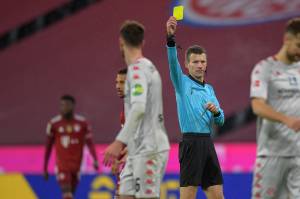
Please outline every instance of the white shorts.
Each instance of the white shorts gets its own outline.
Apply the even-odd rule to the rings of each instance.
[[[141,155],[132,157],[128,157],[125,166],[120,175],[120,195],[127,196],[133,196],[137,198],[159,198],[160,194],[160,187],[162,179],[164,175],[165,169],[167,163],[169,151],[164,151],[157,153],[153,154]]]
[[[300,157],[257,157],[256,161],[255,170],[253,178],[252,199],[300,199]]]

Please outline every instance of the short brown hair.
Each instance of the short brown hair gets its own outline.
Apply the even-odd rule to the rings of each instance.
[[[294,18],[288,21],[287,23],[285,32],[290,33],[294,35],[298,35],[296,34],[300,33],[300,17],[296,17],[298,18]]]
[[[194,46],[190,46],[186,51],[185,57],[187,62],[189,62],[190,58],[190,55],[193,54],[204,54],[202,53],[206,54],[206,50],[202,47],[198,45],[192,45]]]
[[[118,74],[123,75],[127,74],[127,70],[129,70],[127,68],[123,68],[119,70],[118,73]]]
[[[138,47],[143,43],[144,37],[144,26],[140,23],[136,21],[131,20],[127,20],[121,25],[120,34],[123,39],[124,39],[127,44],[133,47]]]

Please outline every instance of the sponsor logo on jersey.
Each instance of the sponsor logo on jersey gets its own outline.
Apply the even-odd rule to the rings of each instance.
[[[218,0],[178,0],[177,3],[185,6],[185,11],[184,22],[195,25],[206,26],[225,26],[246,25],[265,22],[278,20],[290,18],[294,16],[299,16],[300,8],[300,0],[295,0],[283,1],[279,0],[269,1],[237,0],[222,1]]]
[[[139,66],[133,66],[133,70],[139,70]]]
[[[135,84],[134,87],[133,92],[133,96],[138,96],[143,94],[144,90],[141,84]]]
[[[70,137],[68,136],[62,136],[61,139],[61,144],[64,148],[68,148],[68,147],[70,143]]]

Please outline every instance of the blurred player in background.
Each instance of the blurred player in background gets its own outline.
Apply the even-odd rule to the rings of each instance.
[[[94,145],[92,141],[92,135],[90,127],[87,122],[85,118],[81,116],[74,113],[75,105],[75,98],[69,95],[65,95],[61,97],[60,104],[60,112],[61,114],[55,117],[48,123],[47,130],[47,139],[45,155],[44,160],[44,176],[47,181],[48,177],[48,171],[47,169],[52,147],[55,143],[56,156],[57,172],[57,179],[61,188],[63,199],[73,199],[76,188],[79,181],[79,175],[83,152],[84,145],[87,144],[90,152],[94,160],[94,168],[98,171],[98,163],[95,149]]]
[[[117,187],[116,191],[115,198],[116,199],[120,198],[119,195],[120,175],[121,171],[124,167],[126,159],[127,153],[127,148],[125,147],[121,153],[121,155],[118,160],[117,158],[112,165],[111,170],[112,168],[112,173],[116,176],[117,180]],[[125,96],[124,95],[125,84],[127,72],[127,68],[126,68],[119,70],[115,81],[116,85],[117,95],[122,99],[124,99]],[[120,119],[121,127],[123,127],[125,122],[125,117],[124,108],[123,108],[120,114]]]
[[[186,52],[185,59],[185,66],[188,68],[189,74],[188,76],[183,73],[178,60],[175,39],[175,35],[177,22],[175,17],[170,17],[166,24],[167,34],[167,49],[170,72],[172,82],[175,89],[179,121],[182,134],[182,140],[179,145],[180,177],[180,199],[192,199],[196,198],[198,186],[201,186],[208,199],[223,199],[223,179],[217,155],[211,137],[213,123],[220,126],[224,124],[224,114],[214,93],[213,87],[204,81],[207,65],[207,59],[205,50],[201,47],[196,45],[189,47]]]
[[[126,118],[124,126],[121,130],[113,143],[105,151],[104,163],[109,166],[115,159],[119,157],[122,150],[126,145],[128,149],[128,155],[125,166],[121,174],[120,187],[120,195],[122,199],[147,198],[159,198],[160,194],[160,187],[168,157],[168,152],[170,147],[164,125],[162,95],[162,85],[160,75],[156,68],[151,61],[143,56],[142,51],[144,40],[144,27],[140,23],[133,21],[127,21],[121,26],[120,35],[120,48],[124,59],[128,67],[128,71],[125,88],[125,112]]]
[[[252,192],[252,199],[300,199],[300,61],[300,18],[296,18],[288,21],[283,38],[283,44],[278,53],[261,61],[254,67],[251,77],[251,102],[254,113],[258,116],[257,125],[257,141],[258,145]]]

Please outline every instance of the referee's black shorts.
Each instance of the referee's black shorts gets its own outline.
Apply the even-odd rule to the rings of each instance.
[[[219,185],[223,184],[223,179],[219,163],[215,149],[211,138],[209,134],[199,133],[183,133],[182,141],[179,144],[179,151],[180,173],[180,187],[195,186],[201,186],[204,190],[211,186],[215,185]]]

